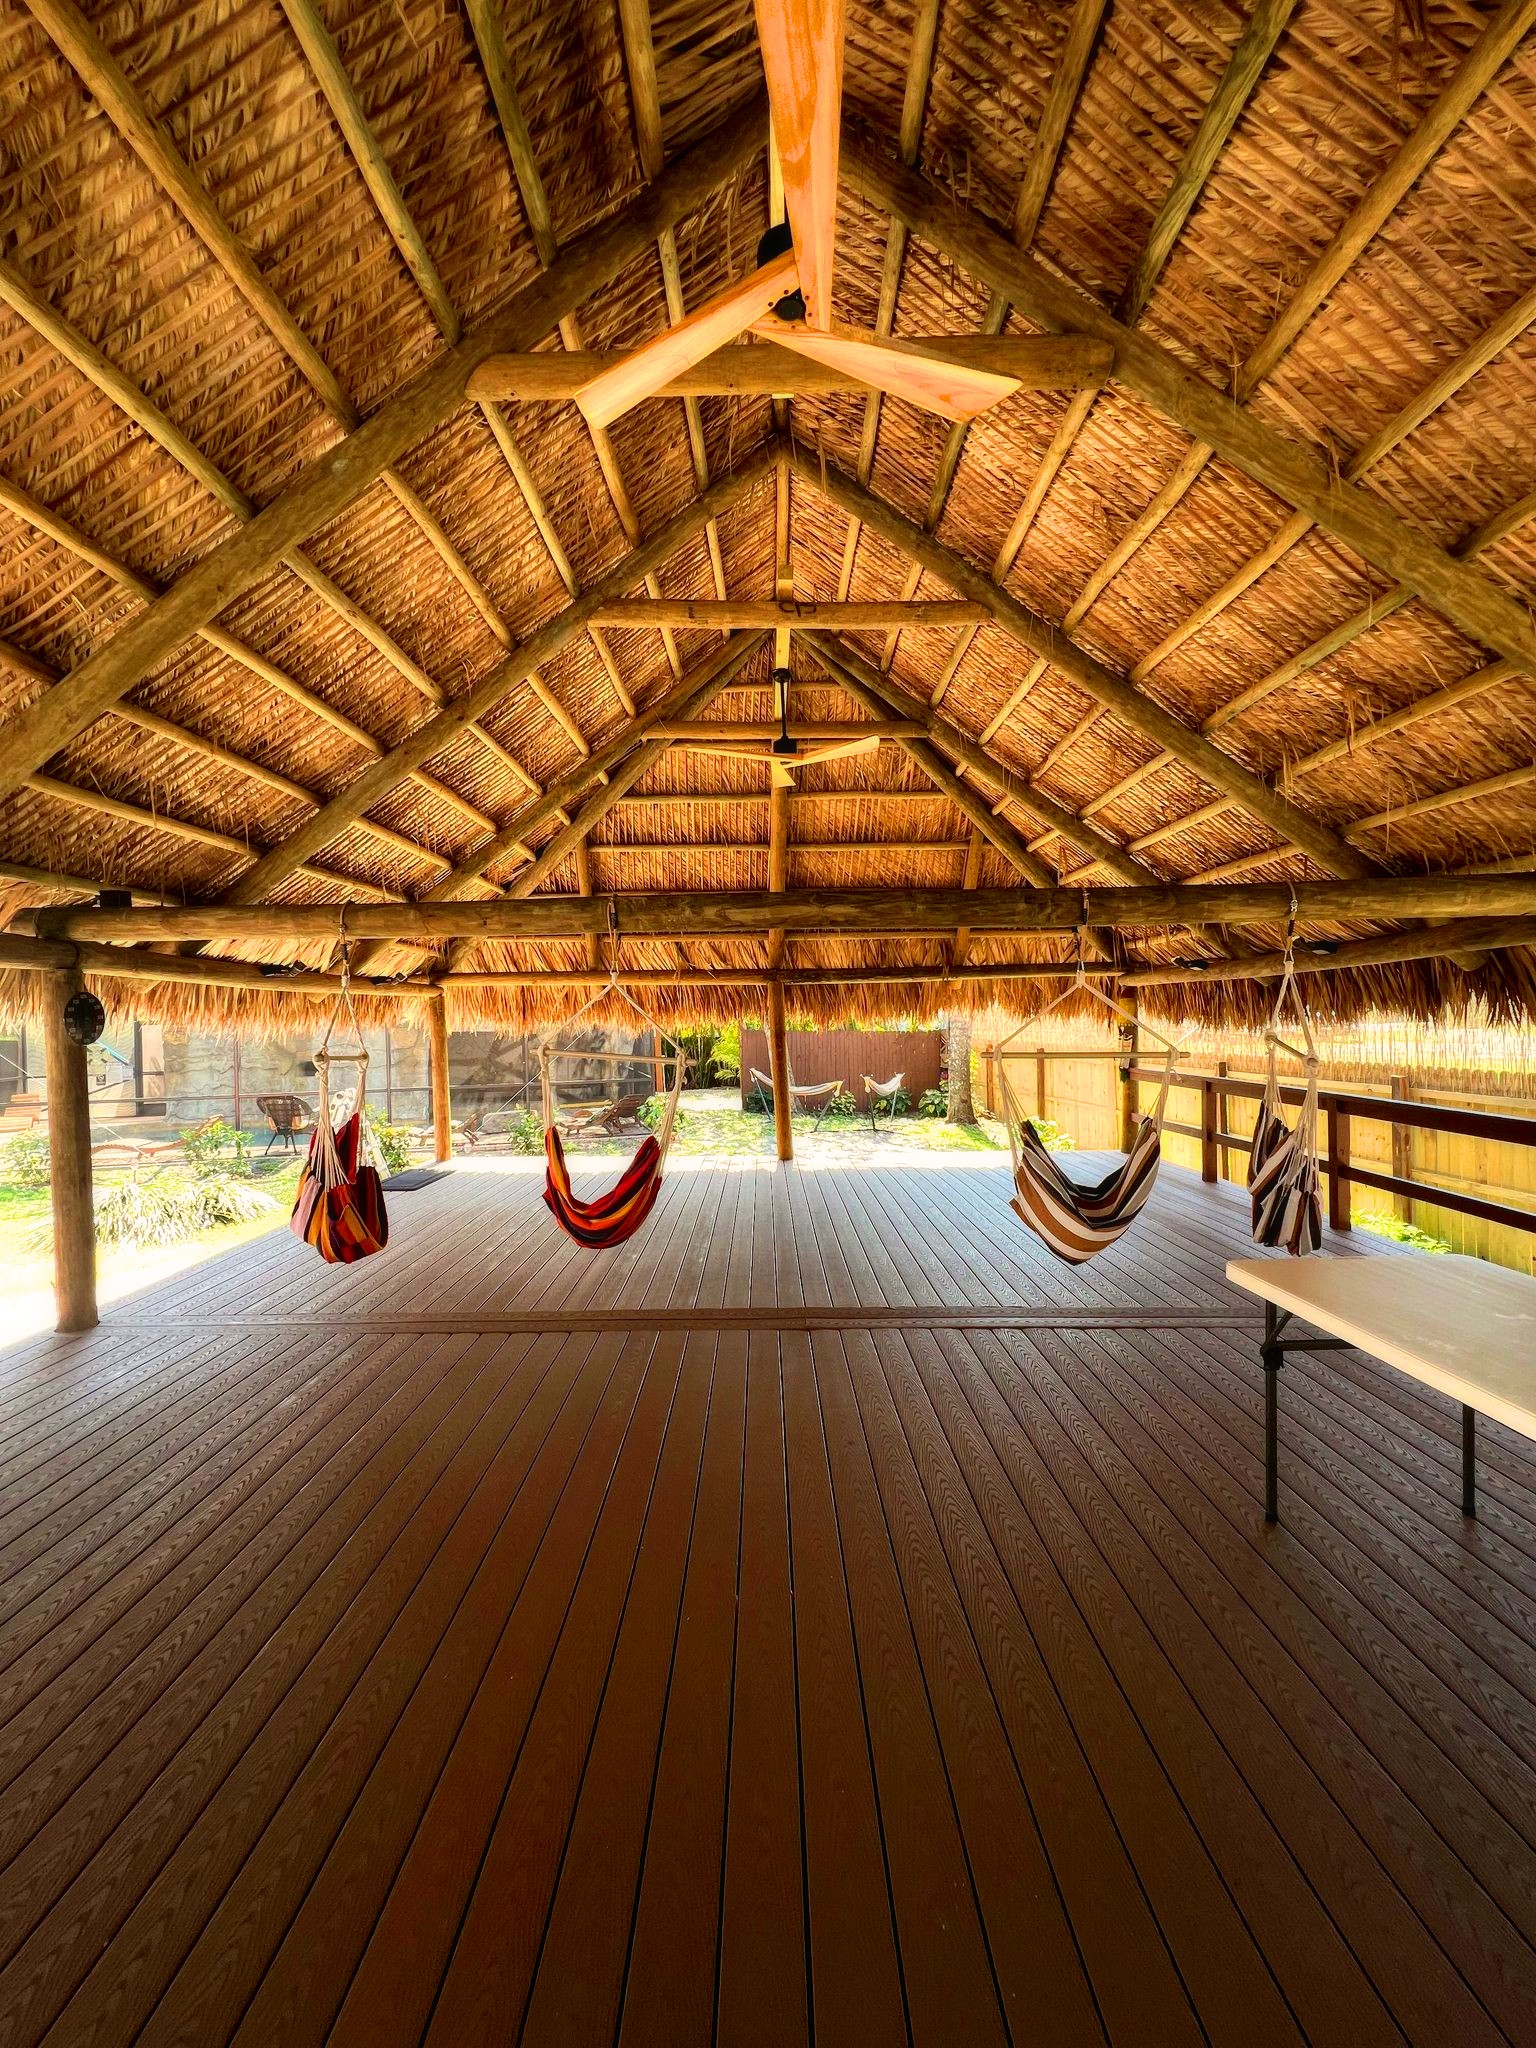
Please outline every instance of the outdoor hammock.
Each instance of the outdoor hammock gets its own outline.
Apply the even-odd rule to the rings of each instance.
[[[1010,1205],[1023,1222],[1062,1262],[1079,1266],[1116,1242],[1133,1223],[1151,1195],[1160,1165],[1162,1124],[1179,1048],[1087,981],[1080,961],[1072,986],[998,1046],[996,1066],[1012,1152],[1015,1193]],[[1073,995],[1088,994],[1120,1018],[1155,1037],[1167,1048],[1162,1083],[1154,1111],[1140,1119],[1131,1148],[1123,1159],[1093,1183],[1078,1183],[1064,1172],[1031,1123],[1021,1113],[1006,1073],[1005,1049],[1043,1016]],[[1067,1053],[1065,1057],[1124,1057],[1116,1051],[1106,1055],[1085,1051]]]
[[[388,1239],[388,1222],[371,1133],[364,1118],[368,1058],[349,993],[346,948],[343,943],[342,989],[314,1062],[319,1082],[319,1109],[299,1183],[289,1227],[295,1235],[312,1245],[328,1263],[352,1263],[383,1249]],[[331,1065],[354,1065],[358,1078],[349,1113],[337,1124],[331,1097]],[[344,1004],[358,1042],[354,1052],[331,1052],[329,1043]]]
[[[1253,1135],[1248,1174],[1254,1242],[1271,1249],[1282,1245],[1292,1257],[1317,1252],[1322,1242],[1322,1196],[1315,1150],[1319,1062],[1307,1009],[1296,983],[1293,965],[1293,929],[1288,929],[1281,983],[1266,1032],[1266,1080]],[[1303,1104],[1294,1128],[1285,1125],[1277,1060],[1281,1050],[1303,1062],[1307,1079]],[[1299,1048],[1281,1036],[1279,1029],[1288,995],[1305,1043]]]
[[[658,1195],[686,1067],[686,1056],[679,1042],[663,1031],[613,979],[566,1024],[567,1031],[594,1005],[615,993],[630,1006],[661,1042],[671,1047],[674,1072],[658,1131],[644,1138],[615,1185],[593,1198],[581,1198],[574,1194],[560,1134],[556,1126],[551,1067],[558,1058],[575,1056],[634,1065],[635,1055],[588,1051],[546,1043],[539,1052],[545,1129],[546,1179],[542,1197],[561,1228],[577,1242],[591,1249],[606,1249],[625,1241],[639,1229],[650,1213]]]

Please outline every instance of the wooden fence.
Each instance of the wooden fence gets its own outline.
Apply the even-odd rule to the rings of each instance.
[[[848,1030],[787,1033],[791,1079],[800,1086],[838,1079],[862,1108],[867,1097],[861,1078],[866,1073],[882,1083],[903,1071],[905,1089],[914,1106],[922,1093],[940,1084],[943,1034],[938,1032],[878,1032]],[[766,1033],[753,1026],[741,1030],[741,1091],[743,1106],[754,1091],[750,1069],[770,1071]]]
[[[1470,1091],[1420,1088],[1407,1075],[1320,1089],[1319,1157],[1328,1179],[1330,1216],[1336,1227],[1348,1228],[1351,1215],[1392,1214],[1463,1251],[1524,1271],[1536,1272],[1536,1118],[1527,1099],[1480,1096]],[[1260,1074],[1230,1072],[1218,1061],[1216,1071],[1183,1074],[1171,1093],[1165,1128],[1165,1157],[1200,1171],[1206,1180],[1245,1180],[1249,1146],[1263,1084]],[[1074,1059],[1070,1049],[1025,1049],[1005,1055],[1010,1087],[1023,1113],[1048,1116],[1085,1149],[1113,1149],[1118,1145],[1115,1061]],[[989,1047],[978,1061],[989,1115],[1000,1114],[995,1054]],[[1134,1071],[1139,1106],[1152,1106],[1162,1070],[1144,1058]],[[1293,1106],[1303,1099],[1298,1081],[1287,1079],[1283,1098]]]

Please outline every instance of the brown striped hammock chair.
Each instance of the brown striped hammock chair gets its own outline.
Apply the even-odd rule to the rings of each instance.
[[[1293,961],[1293,930],[1288,928],[1282,977],[1265,1037],[1266,1078],[1249,1154],[1248,1182],[1254,1242],[1269,1248],[1283,1246],[1292,1257],[1318,1252],[1322,1239],[1322,1196],[1316,1153],[1319,1060],[1307,1010],[1296,982]],[[1294,1126],[1285,1125],[1277,1056],[1283,1051],[1303,1063],[1306,1079],[1302,1108]],[[1288,997],[1305,1043],[1299,1047],[1280,1034]]]
[[[559,1226],[577,1242],[591,1249],[607,1249],[626,1241],[642,1226],[655,1204],[676,1119],[678,1103],[687,1064],[684,1048],[610,978],[609,983],[571,1018],[563,1029],[567,1035],[584,1014],[611,995],[619,996],[670,1051],[674,1072],[658,1131],[646,1134],[615,1186],[592,1198],[576,1196],[556,1121],[552,1067],[559,1059],[571,1057],[634,1065],[637,1055],[589,1051],[547,1042],[540,1048],[540,1076],[545,1130],[546,1176],[543,1198]]]
[[[1080,962],[1073,984],[996,1048],[996,1066],[1012,1154],[1015,1193],[1010,1205],[1023,1223],[1063,1262],[1079,1266],[1117,1242],[1144,1208],[1154,1188],[1160,1164],[1162,1124],[1179,1048],[1087,980]],[[1153,1112],[1140,1119],[1132,1146],[1122,1160],[1094,1182],[1079,1182],[1068,1176],[1020,1109],[1007,1074],[1006,1049],[1060,1003],[1086,993],[1120,1019],[1158,1040],[1167,1049],[1161,1087]],[[1103,1054],[1091,1051],[1063,1053],[1067,1058],[1124,1057],[1119,1051]]]

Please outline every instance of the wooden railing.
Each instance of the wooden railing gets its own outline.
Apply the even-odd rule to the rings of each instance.
[[[1320,1088],[1318,1100],[1325,1142],[1317,1157],[1327,1180],[1329,1225],[1338,1231],[1351,1228],[1349,1187],[1366,1187],[1536,1234],[1536,1212],[1412,1178],[1405,1172],[1385,1173],[1351,1163],[1351,1133],[1355,1122],[1382,1122],[1397,1131],[1424,1130],[1536,1148],[1536,1118],[1383,1098]],[[1251,1139],[1226,1127],[1225,1102],[1230,1098],[1258,1101],[1264,1095],[1263,1083],[1216,1074],[1179,1072],[1176,1087],[1200,1090],[1201,1114],[1198,1125],[1165,1120],[1165,1131],[1200,1141],[1202,1179],[1217,1181],[1223,1152],[1251,1150]],[[1138,1064],[1129,1070],[1133,1081],[1161,1084],[1162,1067]],[[1281,1083],[1281,1100],[1290,1105],[1301,1105],[1306,1094],[1301,1083]]]

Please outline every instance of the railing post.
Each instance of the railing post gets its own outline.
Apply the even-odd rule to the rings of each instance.
[[[1218,1180],[1217,1131],[1218,1127],[1218,1099],[1212,1076],[1201,1076],[1201,1174],[1203,1182],[1214,1183]]]
[[[1394,1122],[1390,1125],[1392,1174],[1397,1178],[1408,1179],[1412,1178],[1412,1132],[1408,1126]],[[1411,1100],[1411,1084],[1408,1076],[1394,1073],[1390,1079],[1391,1099],[1402,1101]],[[1393,1194],[1393,1213],[1403,1220],[1411,1220],[1412,1200],[1406,1196]]]
[[[1218,1089],[1213,1089],[1216,1103],[1216,1120],[1218,1133],[1224,1133],[1228,1125],[1227,1102],[1224,1093]],[[1219,1177],[1228,1180],[1232,1179],[1231,1158],[1231,1149],[1224,1141],[1219,1144]],[[1219,1078],[1226,1078],[1229,1070],[1227,1061],[1223,1059],[1217,1062],[1216,1072]]]
[[[1349,1185],[1342,1174],[1350,1163],[1350,1116],[1331,1100],[1326,1110],[1327,1150],[1326,1167],[1328,1186],[1329,1224],[1332,1229],[1343,1232],[1351,1229]]]
[[[1047,1083],[1046,1074],[1046,1056],[1043,1052],[1036,1055],[1036,1114],[1042,1121],[1047,1117],[1046,1094]]]

